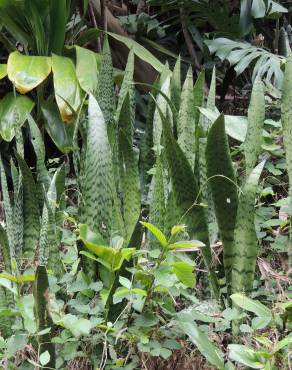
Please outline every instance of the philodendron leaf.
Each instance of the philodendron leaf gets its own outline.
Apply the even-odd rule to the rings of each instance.
[[[56,105],[48,101],[41,104],[41,111],[43,116],[44,122],[45,127],[49,135],[59,150],[63,153],[67,153],[73,150],[73,140],[74,124],[64,125],[59,111]]]
[[[0,80],[7,76],[7,65],[5,64],[0,64]]]
[[[100,55],[95,53],[92,51],[75,45],[76,55],[76,74],[81,87],[84,91],[88,93],[95,93],[98,85],[98,77],[101,60]]]
[[[66,124],[71,121],[74,115],[72,108],[76,113],[81,105],[84,94],[80,87],[77,77],[75,68],[73,63],[71,59],[53,54],[52,59],[52,67],[54,79],[54,85],[56,100],[63,120]]]
[[[185,334],[187,334],[192,342],[194,343],[201,353],[212,365],[216,367],[216,369],[223,370],[224,368],[224,356],[221,350],[212,343],[206,335],[206,334],[202,332],[194,322],[184,321],[182,316],[180,321],[180,317],[178,314],[179,325]]]
[[[259,362],[259,357],[255,351],[247,346],[235,344],[231,344],[228,346],[229,352],[229,358],[234,361],[238,362],[250,368],[255,369],[264,369],[266,364]]]
[[[11,53],[8,59],[7,69],[8,77],[12,82],[20,93],[24,94],[30,91],[43,82],[47,78],[51,71],[51,57],[31,56],[23,55],[17,51],[15,52]]]
[[[0,102],[0,134],[4,140],[10,142],[14,138],[15,134],[15,128],[19,128],[23,125],[27,118],[27,114],[30,113],[34,106],[34,102],[28,98],[24,96],[16,95],[15,97],[13,93],[8,93]]]
[[[261,151],[261,139],[265,117],[265,107],[264,86],[259,77],[255,79],[252,92],[251,99],[248,111],[248,125],[247,132],[244,144],[244,148],[246,165],[246,176],[248,176],[255,166],[257,162],[258,157]]]
[[[247,117],[243,116],[237,116],[225,115],[225,127],[227,135],[236,140],[240,142],[244,142],[246,136],[248,123]],[[199,109],[201,113],[211,121],[213,122],[217,119],[220,114],[220,113],[209,109],[200,107]]]

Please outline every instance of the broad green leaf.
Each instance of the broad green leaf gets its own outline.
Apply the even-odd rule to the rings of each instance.
[[[167,242],[165,235],[163,234],[161,230],[160,230],[154,225],[150,223],[144,222],[141,221],[140,223],[150,231],[155,237],[163,247],[166,247],[168,243]]]
[[[170,85],[171,95],[171,99],[174,104],[175,107],[177,112],[179,112],[181,100],[181,59],[180,55],[177,59],[172,75]]]
[[[89,98],[87,130],[86,135],[86,149],[84,165],[84,175],[81,180],[82,204],[81,212],[82,222],[87,223],[92,230],[99,233],[109,239],[111,231],[111,227],[113,207],[113,190],[112,188],[114,183],[113,179],[112,154],[107,134],[107,127],[103,115],[99,106],[93,95],[90,94]]]
[[[224,356],[220,349],[213,344],[204,333],[200,330],[196,324],[192,322],[188,322],[181,320],[179,320],[179,325],[185,334],[187,334],[192,342],[194,343],[204,357],[214,366],[216,366],[217,369],[222,370],[224,369]],[[178,316],[179,319],[181,318]]]
[[[49,135],[57,147],[61,152],[66,154],[73,150],[73,137],[74,127],[75,127],[73,123],[67,124],[69,125],[64,125],[59,111],[56,105],[49,101],[41,103],[41,111],[43,116],[44,122],[45,127]]]
[[[265,117],[265,107],[264,86],[260,79],[257,77],[254,83],[252,92],[251,99],[248,111],[248,125],[246,137],[244,143],[244,147],[246,166],[246,174],[247,178],[257,163],[258,157],[261,151],[261,140]]]
[[[15,276],[3,273],[0,273],[0,278],[4,278],[10,281],[15,282],[21,283],[30,282],[35,280],[35,275],[31,274],[30,275],[28,274],[17,276]]]
[[[43,82],[47,78],[51,71],[51,58],[47,57],[23,55],[16,51],[11,53],[8,59],[7,68],[8,77],[18,90],[20,93],[24,94],[30,91]]]
[[[234,231],[236,219],[238,203],[236,180],[230,153],[227,137],[225,131],[224,117],[222,113],[212,125],[209,131],[208,135],[205,155],[206,155],[207,174],[214,204],[216,217],[218,225],[224,248],[223,249],[224,263],[226,283],[230,294],[234,249]]]
[[[95,93],[97,89],[98,83],[98,77],[101,60],[100,62],[100,56],[92,51],[75,45],[76,53],[76,74],[81,87],[85,92],[90,93]]]
[[[248,121],[246,117],[242,116],[236,116],[226,115],[224,116],[225,120],[225,127],[227,135],[236,140],[242,142],[244,142],[246,135],[247,131]],[[202,108],[200,107],[199,109],[202,114],[207,117],[210,121],[215,122],[215,121],[221,113],[217,112],[216,112],[206,108]]]
[[[78,318],[77,316],[71,314],[67,314],[62,317],[58,322],[58,324],[62,326],[71,331],[74,336],[74,337],[78,338],[83,335],[89,335],[91,330],[95,325],[90,321],[86,319],[82,318]]]
[[[126,45],[128,48],[133,50],[136,56],[147,63],[149,63],[155,69],[160,73],[163,69],[163,65],[157,58],[141,45],[132,39],[124,36],[109,32],[107,32],[107,34]]]
[[[191,166],[193,169],[195,161],[196,141],[195,133],[196,129],[195,114],[194,95],[193,90],[193,75],[192,68],[190,67],[187,74],[183,87],[181,95],[181,100],[179,114],[178,112],[177,127],[178,143],[183,151]]]
[[[0,102],[0,134],[4,140],[10,142],[14,138],[15,134],[15,128],[19,128],[23,125],[27,118],[27,114],[30,113],[34,106],[34,102],[28,98],[24,96],[15,95],[12,93],[8,93]]]
[[[71,59],[53,54],[52,59],[52,65],[54,85],[56,99],[63,121],[66,123],[70,122],[73,118],[75,113],[77,112],[81,105],[84,94],[81,89],[78,81],[74,65]],[[71,112],[73,108],[74,112]]]
[[[190,288],[194,288],[196,283],[196,278],[193,269],[195,268],[190,264],[182,261],[178,261],[173,263],[172,267],[174,272],[179,280],[185,285]]]
[[[257,316],[262,317],[268,317],[272,318],[272,313],[270,309],[269,309],[259,301],[251,299],[239,293],[231,294],[231,298],[234,303],[238,306],[247,311],[255,313]]]
[[[206,104],[206,109],[210,111],[211,112],[215,113],[217,112],[216,103],[216,70],[214,66],[213,68],[211,82],[209,91]],[[205,132],[208,132],[208,130],[210,127],[212,123],[212,119],[211,121],[207,116],[204,116],[204,118],[202,121],[203,128]]]
[[[252,3],[251,13],[254,18],[262,18],[265,16],[266,10],[266,6],[264,0],[253,0]]]
[[[0,64],[0,80],[7,76],[7,64]]]
[[[289,206],[292,207],[292,111],[291,107],[292,95],[291,85],[292,81],[292,55],[290,55],[287,60],[285,67],[285,76],[283,86],[282,100],[281,113],[281,117],[283,129],[283,138],[286,155],[286,159],[287,169],[289,180],[289,190],[290,202]],[[289,244],[287,247],[290,265],[292,261],[292,228],[290,224],[289,233]]]
[[[229,352],[229,358],[234,361],[238,362],[253,369],[264,369],[265,365],[264,363],[259,362],[257,354],[254,350],[246,346],[242,345],[235,344],[231,344],[228,346]]]
[[[241,292],[248,293],[252,289],[254,277],[256,262],[259,250],[258,241],[255,229],[255,199],[259,181],[265,162],[263,160],[251,173],[245,183],[239,200],[234,237],[234,255],[232,271],[232,292],[237,293]]]
[[[279,351],[284,348],[284,347],[289,346],[289,349],[292,345],[292,336],[288,337],[287,337],[283,339],[276,343],[275,347],[275,351]]]

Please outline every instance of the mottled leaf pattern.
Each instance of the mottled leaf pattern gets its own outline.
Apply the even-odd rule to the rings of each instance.
[[[86,223],[92,230],[101,233],[105,238],[109,238],[112,214],[112,204],[113,200],[112,193],[113,177],[112,166],[112,154],[108,139],[106,124],[101,110],[97,102],[91,94],[89,97],[88,116],[87,130],[86,151],[84,163],[84,173],[81,186],[82,192],[82,222]]]
[[[138,155],[134,152],[133,143],[129,134],[129,127],[131,123],[131,106],[129,94],[127,94],[122,105],[119,120],[118,146],[119,148],[119,172],[122,201],[123,216],[125,224],[126,234],[126,240],[129,241],[131,237],[140,214],[140,208],[141,200],[139,178],[137,156]]]
[[[210,128],[207,141],[206,152],[207,175],[214,203],[216,216],[222,241],[224,246],[223,252],[224,254],[224,266],[227,286],[230,292],[231,282],[231,273],[232,269],[234,252],[233,248],[234,238],[234,231],[237,212],[238,202],[237,190],[235,182],[235,175],[229,149],[228,141],[225,129],[224,116],[220,115]]]
[[[255,200],[258,184],[265,162],[263,161],[252,171],[245,183],[240,196],[236,220],[236,225],[234,235],[234,247],[232,273],[232,289],[233,293],[249,293],[252,289],[255,271],[256,261],[259,251],[258,241],[255,229]]]
[[[25,257],[29,256],[31,257],[35,254],[38,244],[40,228],[40,214],[38,206],[38,200],[36,196],[37,192],[37,188],[34,179],[30,170],[25,161],[16,153],[15,153],[22,176],[23,186],[23,243],[24,241],[23,249],[23,253]]]
[[[285,76],[283,85],[282,102],[282,115],[283,137],[286,154],[287,171],[289,178],[289,186],[290,206],[290,210],[292,209],[292,110],[291,106],[292,98],[292,91],[291,87],[292,81],[292,55],[290,55],[287,60],[285,67]],[[291,214],[291,210],[290,212],[290,220],[289,243],[288,250],[290,266],[292,262],[292,235]]]
[[[248,111],[248,127],[246,137],[244,144],[244,149],[246,165],[246,176],[248,177],[251,172],[257,163],[258,157],[261,151],[261,141],[262,133],[265,117],[265,107],[264,86],[259,77],[255,81],[253,86],[250,103]]]
[[[196,123],[194,119],[195,117],[194,113],[195,113],[194,97],[193,88],[193,76],[191,67],[190,67],[187,74],[186,79],[183,86],[181,97],[181,103],[179,112],[178,116],[177,125],[178,143],[185,155],[188,160],[191,167],[194,167],[195,160],[196,138],[195,140]]]

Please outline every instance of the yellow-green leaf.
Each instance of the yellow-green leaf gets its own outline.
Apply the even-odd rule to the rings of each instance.
[[[30,91],[43,82],[51,72],[51,58],[47,57],[37,56],[26,56],[16,51],[11,53],[8,59],[7,70],[8,76],[17,89],[20,93],[24,94]]]
[[[56,100],[63,120],[66,123],[70,122],[81,105],[84,94],[81,88],[77,78],[75,67],[71,59],[53,54],[52,59],[52,65],[54,84]]]
[[[0,64],[0,79],[3,79],[7,74],[7,64]]]
[[[75,46],[76,52],[76,71],[77,77],[81,87],[85,92],[89,93],[93,93],[96,91],[98,82],[98,76],[99,68],[101,63],[101,59],[100,55],[95,53],[90,50],[77,46]]]

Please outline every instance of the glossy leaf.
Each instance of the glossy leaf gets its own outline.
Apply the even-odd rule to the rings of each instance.
[[[76,52],[76,74],[81,87],[84,91],[88,93],[95,93],[98,85],[98,77],[101,60],[99,54],[94,53],[90,50],[77,46],[75,46]]]
[[[61,114],[62,120],[66,123],[70,122],[78,111],[82,102],[84,94],[81,89],[77,78],[75,68],[73,63],[71,59],[65,57],[61,57],[53,54],[52,59],[52,65],[54,84],[55,94],[57,103]],[[73,108],[74,112],[71,112]]]
[[[15,95],[12,93],[8,93],[0,102],[0,134],[4,140],[10,142],[14,138],[15,134],[15,128],[19,128],[23,125],[27,118],[27,114],[30,113],[34,106],[34,102],[28,98],[24,96]]]
[[[24,94],[30,91],[43,82],[47,78],[51,71],[51,58],[47,57],[22,55],[22,54],[16,51],[11,53],[8,59],[7,68],[8,77],[16,87],[20,93]]]

